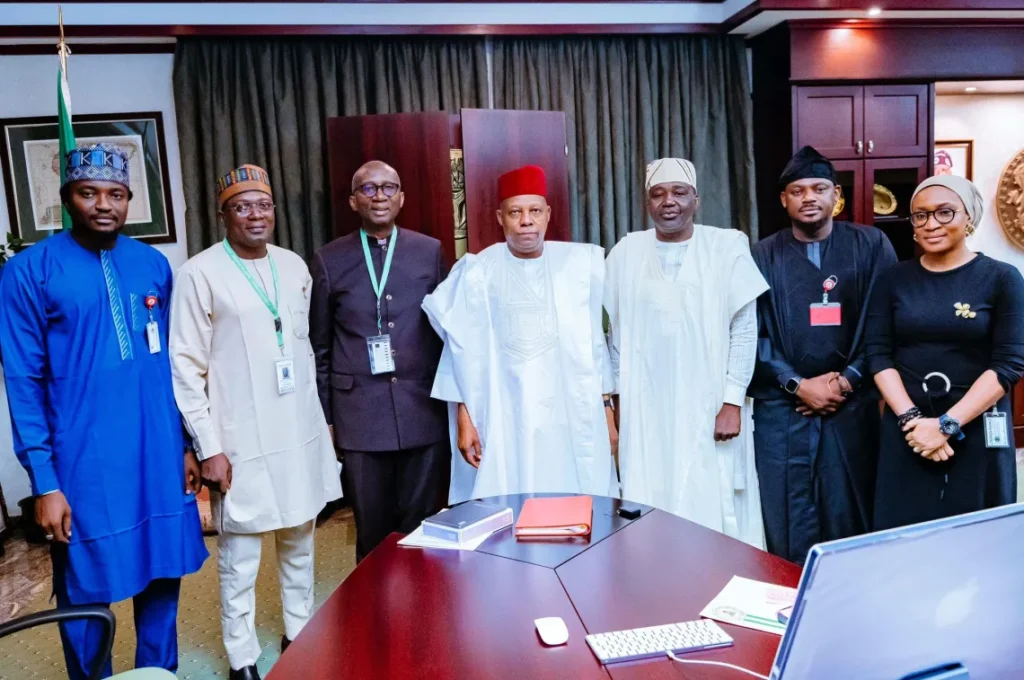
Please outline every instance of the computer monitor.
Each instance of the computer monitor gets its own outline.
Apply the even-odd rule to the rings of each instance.
[[[1024,504],[1018,504],[814,546],[808,557],[787,631],[784,635],[770,676],[772,680],[838,679],[859,680],[889,680],[929,678],[978,680],[1024,678]]]

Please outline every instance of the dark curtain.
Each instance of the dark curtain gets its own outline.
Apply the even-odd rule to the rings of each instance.
[[[696,219],[703,224],[741,229],[756,240],[757,232],[754,192],[752,113],[745,47],[742,38],[721,36],[524,38],[494,40],[493,73],[495,108],[561,110],[566,114],[571,173],[570,194],[574,199],[572,238],[611,247],[628,232],[644,228],[646,221],[644,184],[646,163],[661,157],[685,157],[695,162],[701,207]]]
[[[326,142],[326,120],[334,116],[448,110],[487,106],[488,92],[485,42],[481,38],[453,39],[403,38],[387,39],[287,39],[217,40],[178,39],[173,78],[186,205],[186,235],[191,256],[223,238],[216,217],[216,179],[246,161],[267,168],[273,185],[277,219],[276,243],[307,257],[332,237],[329,177]]]

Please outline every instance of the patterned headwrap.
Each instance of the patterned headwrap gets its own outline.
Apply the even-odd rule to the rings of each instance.
[[[645,188],[648,192],[654,186],[665,183],[681,183],[690,185],[696,192],[697,186],[695,166],[689,160],[678,158],[663,158],[647,164]]]
[[[67,153],[65,160],[65,179],[63,187],[73,182],[86,180],[97,181],[108,181],[121,184],[130,191],[128,159],[124,151],[117,146],[107,143],[100,143],[95,145],[77,148]]]
[[[263,169],[255,165],[245,164],[217,180],[217,206],[219,210],[227,200],[238,194],[249,191],[260,191],[272,196],[272,192],[268,173]]]

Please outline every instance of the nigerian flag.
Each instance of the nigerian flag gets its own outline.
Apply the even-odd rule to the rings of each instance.
[[[58,72],[58,111],[60,180],[62,186],[65,178],[65,155],[75,148],[76,144],[71,119],[71,109],[70,96],[66,72],[66,56],[62,53],[60,57]],[[71,220],[66,208],[62,207],[62,225],[64,230],[71,229]]]

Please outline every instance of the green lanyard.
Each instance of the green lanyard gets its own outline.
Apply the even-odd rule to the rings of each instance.
[[[386,255],[381,278],[378,282],[368,243],[366,231],[360,230],[362,246],[373,289],[376,295],[376,307],[378,335],[382,334],[382,320],[380,302],[382,294],[386,285],[397,240],[397,227],[392,227],[391,242]]]
[[[260,299],[270,312],[273,317],[278,346],[284,355],[284,341],[282,321],[277,306],[279,299],[279,284],[277,270],[273,259],[269,252],[267,253],[274,287],[274,299],[272,303],[263,287],[258,285],[248,270],[234,251],[226,238],[222,243],[229,257],[243,274]]]

